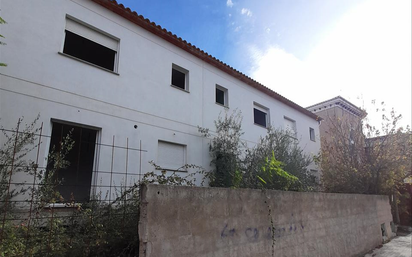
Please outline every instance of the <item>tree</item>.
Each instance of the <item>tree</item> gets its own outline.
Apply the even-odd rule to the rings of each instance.
[[[312,163],[312,159],[309,155],[305,154],[298,144],[298,140],[293,137],[288,131],[271,127],[269,127],[265,136],[261,138],[258,144],[253,149],[248,149],[245,157],[246,173],[245,181],[255,187],[259,181],[256,181],[256,177],[261,171],[261,167],[266,165],[267,159],[271,159],[275,158],[282,163],[282,169],[283,169],[292,176],[296,177],[297,179],[292,179],[292,183],[288,186],[286,190],[303,191],[312,191],[317,189],[318,185],[314,176],[310,172],[307,167]],[[285,189],[282,185],[277,188],[272,189]],[[287,181],[288,184],[291,181]]]
[[[298,147],[298,142],[285,131],[278,129],[268,128],[266,136],[260,139],[259,143],[254,147],[248,148],[245,142],[240,139],[243,134],[241,126],[242,117],[240,112],[235,111],[231,114],[226,113],[215,121],[216,130],[216,134],[211,140],[210,146],[211,164],[213,168],[207,175],[210,180],[210,186],[225,187],[262,188],[270,189],[310,191],[316,188],[315,178],[311,176],[307,168],[312,161],[310,157],[304,154],[302,149]],[[207,137],[211,136],[208,129],[199,128],[199,131]]]
[[[243,133],[241,127],[242,117],[240,111],[235,110],[232,114],[225,112],[224,116],[219,115],[218,119],[215,122],[216,134],[211,141],[209,150],[211,157],[211,163],[213,170],[207,175],[210,180],[210,186],[217,187],[238,187],[241,177],[240,171],[242,163],[242,159],[241,157],[246,146],[244,142],[240,138]],[[209,129],[199,128],[199,131],[207,137],[210,136]]]
[[[27,161],[26,156],[36,147],[35,143],[36,135],[40,129],[35,127],[39,117],[39,115],[33,122],[23,125],[23,118],[20,118],[15,128],[10,131],[6,130],[0,123],[0,128],[3,140],[0,149],[0,209],[2,210],[13,207],[8,205],[11,199],[17,194],[22,193],[21,190],[17,190],[15,187],[10,185],[11,179],[13,174],[26,172],[27,173],[33,169],[34,165],[33,161]]]
[[[299,179],[297,177],[290,174],[283,169],[284,164],[280,161],[276,160],[274,153],[272,151],[272,158],[265,157],[264,163],[257,172],[255,177],[256,177],[259,183],[258,184],[261,188],[270,189],[284,190],[286,191],[292,188],[294,184],[298,183]]]
[[[325,191],[330,192],[371,194],[382,194],[398,196],[399,190],[404,185],[404,179],[412,175],[411,157],[412,135],[409,127],[404,128],[399,126],[399,122],[403,116],[397,115],[393,109],[389,115],[385,115],[384,102],[381,107],[377,108],[378,113],[383,113],[380,128],[370,125],[366,119],[363,124],[355,124],[344,118],[328,118],[330,136],[322,139],[322,149],[320,163],[323,175],[322,180]],[[397,208],[397,201],[394,201],[393,206],[396,213]]]

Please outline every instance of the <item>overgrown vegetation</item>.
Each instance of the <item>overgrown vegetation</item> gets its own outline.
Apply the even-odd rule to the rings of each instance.
[[[284,130],[269,127],[265,136],[261,138],[258,144],[253,149],[248,149],[245,158],[246,169],[245,174],[247,175],[246,180],[246,186],[250,184],[252,188],[256,188],[255,176],[267,172],[268,163],[272,163],[269,167],[274,167],[273,163],[280,162],[277,166],[281,167],[283,171],[274,169],[272,170],[277,174],[272,176],[272,180],[264,187],[271,189],[302,191],[313,191],[318,189],[318,185],[314,176],[307,168],[312,162],[312,158],[303,152],[303,150],[299,147],[297,139],[291,136],[289,132]]]
[[[212,140],[210,144],[211,165],[214,169],[209,173],[207,175],[210,180],[209,185],[213,187],[239,187],[242,180],[242,157],[246,144],[240,139],[243,134],[241,127],[242,117],[240,112],[234,112],[229,115],[226,111],[224,117],[220,116],[218,118],[215,122],[216,131],[216,135]],[[199,131],[206,137],[210,137],[209,129],[199,128]]]
[[[36,127],[37,120],[21,128],[23,123],[20,119],[17,128],[10,131],[3,130],[5,140],[0,152],[0,173],[1,179],[0,189],[2,217],[0,227],[0,257],[23,256],[138,256],[139,250],[138,225],[139,215],[139,183],[130,187],[118,186],[121,190],[115,200],[111,202],[107,201],[102,195],[95,195],[89,202],[81,204],[77,203],[73,199],[63,199],[56,189],[58,184],[63,182],[57,180],[56,172],[70,165],[66,158],[74,143],[69,134],[61,142],[59,146],[51,151],[48,157],[48,165],[47,169],[40,170],[34,162],[26,161],[28,154],[41,144],[36,142],[39,131]],[[192,186],[196,183],[193,172],[185,177],[178,176],[175,172],[168,174],[163,170],[155,172],[150,172],[144,175],[142,182],[170,185],[183,185]],[[25,176],[28,180],[21,183],[13,190],[9,182],[13,174],[18,174],[20,178]],[[14,199],[24,193],[26,201],[18,206],[13,205]],[[200,168],[193,165],[187,165],[181,169]],[[32,185],[25,182],[34,180],[38,181]],[[155,168],[159,168],[156,164],[152,163]],[[59,208],[56,203],[61,203]]]
[[[9,187],[9,182],[11,182],[11,174],[18,172],[30,172],[34,167],[35,163],[28,161],[26,157],[35,147],[35,134],[39,132],[39,130],[36,126],[39,116],[32,122],[23,126],[22,119],[19,119],[16,127],[11,130],[14,131],[21,131],[18,134],[14,132],[10,134],[0,124],[0,128],[2,133],[3,141],[0,151],[0,210],[6,210],[14,207],[8,200],[15,196],[16,194],[25,192],[22,187],[18,192],[17,188]]]
[[[220,187],[245,188],[260,188],[284,190],[310,191],[317,189],[317,184],[315,178],[307,169],[308,165],[312,162],[312,158],[304,153],[302,149],[298,146],[298,141],[286,131],[269,127],[265,136],[261,138],[257,145],[251,148],[247,147],[246,143],[240,139],[243,134],[241,126],[242,118],[241,113],[235,110],[231,113],[226,112],[215,121],[216,133],[212,138],[210,144],[211,166],[214,168],[206,175],[210,180],[210,186]],[[210,137],[209,129],[199,128],[199,131],[206,137]]]
[[[412,165],[411,161],[412,145],[412,135],[409,127],[404,128],[399,126],[399,122],[402,117],[396,114],[394,110],[390,111],[389,115],[385,115],[384,102],[375,110],[382,114],[381,126],[377,127],[370,125],[366,119],[363,124],[358,122],[350,121],[344,118],[329,117],[327,121],[330,125],[329,130],[330,137],[322,140],[322,153],[319,159],[323,174],[323,186],[327,192],[353,193],[370,194],[383,194],[394,196],[393,207],[395,221],[399,223],[399,218],[397,205],[401,190],[405,186],[404,182],[405,178],[412,176]]]

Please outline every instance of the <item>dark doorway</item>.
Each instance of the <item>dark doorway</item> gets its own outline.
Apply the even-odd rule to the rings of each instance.
[[[66,157],[66,160],[70,162],[70,164],[68,168],[58,170],[55,174],[60,182],[57,188],[58,191],[64,199],[65,202],[72,200],[72,196],[75,202],[81,202],[88,201],[90,197],[91,184],[95,151],[96,137],[97,131],[95,130],[78,126],[53,122],[53,126],[51,139],[50,152],[53,148],[58,152],[60,148],[60,143],[65,136],[71,132],[71,137],[74,141],[74,145],[73,147]]]

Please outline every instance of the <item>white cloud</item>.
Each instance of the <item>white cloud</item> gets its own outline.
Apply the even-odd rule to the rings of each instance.
[[[306,84],[307,76],[305,68],[305,63],[300,60],[293,55],[280,48],[277,46],[273,46],[262,52],[253,47],[248,50],[252,53],[255,65],[252,69],[252,73],[251,76],[264,85],[270,88],[288,98],[288,97],[296,95],[296,88]],[[300,90],[299,94],[304,92]],[[310,93],[311,92],[306,92],[305,94]],[[292,100],[297,98],[291,98]]]
[[[242,8],[241,10],[241,14],[244,15],[248,16],[249,17],[253,16],[252,15],[252,13],[249,9],[245,8]]]
[[[370,103],[373,98],[379,102],[385,101],[388,109],[394,107],[397,112],[402,114],[404,118],[402,125],[411,124],[411,75],[411,25],[410,21],[411,13],[411,0],[396,1],[382,0],[370,0],[360,5],[345,15],[329,34],[312,51],[305,60],[301,60],[277,46],[272,46],[262,51],[251,48],[254,58],[254,65],[251,71],[251,76],[258,81],[271,88],[282,95],[303,106],[307,106],[340,95],[357,105],[366,108],[376,126],[379,121],[379,117],[373,117],[374,112]]]
[[[233,15],[230,13],[227,15],[230,17]]]
[[[234,31],[237,32],[241,29],[241,26],[237,26]]]
[[[227,0],[226,4],[228,7],[232,7],[233,5],[233,4],[232,0]]]

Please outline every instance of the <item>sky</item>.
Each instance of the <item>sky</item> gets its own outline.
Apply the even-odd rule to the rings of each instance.
[[[121,3],[236,69],[303,107],[307,107],[340,95],[357,106],[366,109],[369,118],[373,124],[378,126],[380,122],[380,114],[375,111],[383,101],[387,112],[393,108],[403,116],[400,126],[411,125],[412,114],[411,69],[411,0],[261,0],[257,1],[243,0],[210,0],[206,1],[190,0],[117,0]]]

